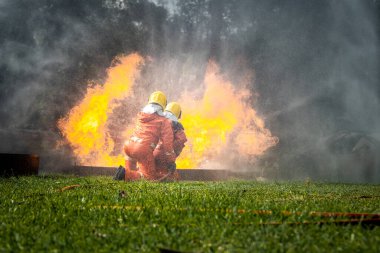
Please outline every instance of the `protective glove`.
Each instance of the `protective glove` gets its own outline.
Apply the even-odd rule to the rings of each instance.
[[[168,166],[168,170],[170,173],[174,173],[176,169],[176,164],[174,161],[172,164],[171,162]]]

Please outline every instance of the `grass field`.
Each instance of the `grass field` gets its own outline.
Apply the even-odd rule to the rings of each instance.
[[[158,183],[144,182],[127,183],[113,181],[109,178],[101,177],[91,177],[83,178],[55,176],[0,179],[0,252],[39,252],[43,251],[56,252],[159,252],[161,248],[186,252],[360,252],[380,252],[380,226],[366,227],[361,225],[315,224],[299,224],[295,222],[304,222],[333,221],[333,218],[310,216],[311,211],[380,213],[380,185],[327,184],[308,182],[286,183],[264,183],[243,181]],[[269,210],[260,213],[255,210]]]

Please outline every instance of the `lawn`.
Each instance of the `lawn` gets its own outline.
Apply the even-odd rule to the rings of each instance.
[[[380,213],[380,185],[331,184],[308,182],[263,182],[241,181],[215,182],[188,182],[166,183],[138,182],[131,183],[117,182],[105,177],[88,177],[84,178],[61,176],[44,176],[0,179],[0,252],[39,252],[43,251],[56,252],[156,252],[167,249],[183,252],[358,252],[380,252],[380,226],[342,225],[333,221],[347,220],[346,217],[330,218],[310,215],[311,211],[335,212]],[[329,221],[333,223],[320,225],[320,221]]]

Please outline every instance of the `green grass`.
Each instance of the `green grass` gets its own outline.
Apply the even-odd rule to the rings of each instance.
[[[320,226],[315,224],[303,225],[290,225],[285,222],[319,221],[326,218],[310,217],[308,213],[312,211],[380,213],[380,185],[327,184],[307,182],[289,183],[265,183],[242,181],[220,182],[193,182],[163,183],[139,182],[131,183],[117,182],[105,177],[94,177],[82,178],[54,176],[0,179],[0,252],[42,252],[159,252],[160,248],[189,252],[379,252],[380,244],[380,227],[367,228],[359,225],[350,225],[344,226],[333,224]],[[272,214],[257,215],[251,210],[271,210]],[[79,184],[79,187],[61,191],[62,187]],[[283,215],[282,210],[301,213],[301,214]],[[268,222],[284,222],[282,225],[269,225]]]

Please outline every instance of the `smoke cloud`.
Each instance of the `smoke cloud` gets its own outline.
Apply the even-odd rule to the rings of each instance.
[[[85,94],[88,83],[105,81],[107,69],[117,55],[137,52],[153,59],[143,67],[141,77],[137,82],[133,101],[143,104],[150,91],[157,89],[165,90],[170,98],[176,99],[183,90],[195,91],[202,82],[209,61],[214,60],[233,83],[239,83],[249,73],[252,78],[247,85],[255,96],[252,104],[265,119],[266,125],[280,141],[278,145],[266,153],[259,162],[242,161],[241,169],[258,171],[260,175],[273,179],[311,179],[333,181],[352,181],[379,182],[380,178],[380,131],[379,38],[380,2],[376,0],[354,1],[340,1],[262,0],[254,1],[236,0],[140,1],[134,0],[58,1],[44,1],[2,0],[0,5],[0,118],[1,152],[38,153],[48,161],[59,156],[68,157],[71,153],[70,149],[51,154],[57,141],[62,139],[56,124]],[[118,109],[131,114],[139,110],[138,106],[127,101]],[[113,125],[129,123],[115,117]],[[45,168],[52,169],[47,162]]]

